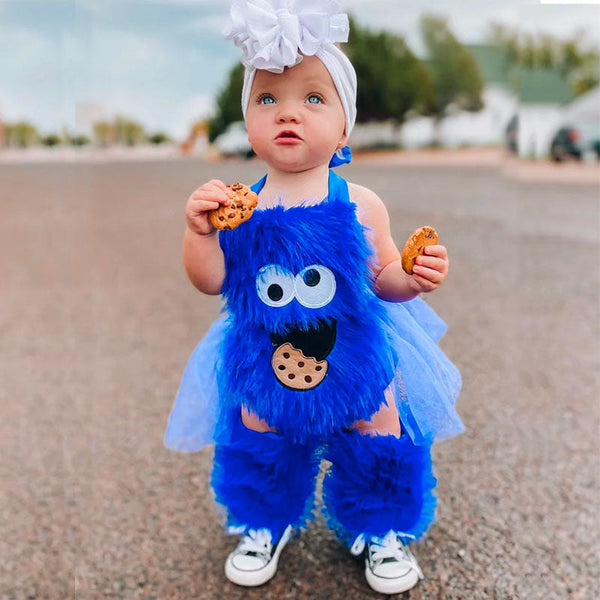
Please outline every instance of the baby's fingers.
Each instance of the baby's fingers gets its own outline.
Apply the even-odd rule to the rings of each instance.
[[[220,205],[220,202],[216,200],[212,200],[198,199],[191,198],[188,204],[187,210],[188,214],[193,215],[198,215],[210,211],[218,209]]]
[[[418,265],[413,266],[413,274],[417,280],[424,280],[427,282],[436,286],[440,285],[444,279],[444,274],[438,270]]]
[[[227,200],[227,186],[220,180],[214,179],[200,186],[192,193],[191,198],[198,199],[208,199],[216,201]]]
[[[419,287],[419,292],[430,292],[436,289],[440,284],[435,283],[424,277],[418,274],[415,267],[412,277]]]
[[[429,245],[424,248],[424,255],[435,256],[442,259],[447,259],[448,257],[447,248],[442,245]]]
[[[447,273],[448,267],[448,263],[447,259],[439,258],[435,256],[420,255],[416,258],[415,263],[416,265],[426,267],[432,269],[441,273]]]
[[[227,188],[226,184],[222,181],[217,179],[213,179],[208,182],[207,185],[211,185],[220,189],[224,192],[226,192]]]

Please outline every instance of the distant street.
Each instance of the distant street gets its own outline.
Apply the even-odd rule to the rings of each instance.
[[[262,174],[261,163],[232,161],[210,165],[188,159],[107,164],[0,164],[0,600],[104,598],[202,600],[347,600],[379,598],[364,581],[362,564],[341,548],[319,520],[284,550],[276,578],[258,591],[237,588],[224,579],[223,562],[236,541],[224,536],[208,485],[212,450],[193,455],[175,454],[162,446],[164,428],[186,359],[218,313],[219,298],[201,296],[187,280],[180,259],[184,204],[193,188],[211,178],[252,183]],[[412,600],[557,599],[586,600],[600,597],[600,568],[598,538],[600,395],[600,185],[510,178],[492,165],[470,166],[400,164],[362,160],[338,173],[377,192],[387,203],[399,247],[418,225],[434,225],[451,255],[450,279],[438,292],[426,298],[450,325],[441,345],[463,372],[464,389],[457,406],[468,428],[466,434],[435,449],[440,501],[437,523],[415,551],[427,579],[405,597]]]

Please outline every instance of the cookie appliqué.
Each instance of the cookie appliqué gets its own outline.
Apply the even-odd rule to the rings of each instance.
[[[209,219],[212,225],[217,229],[226,231],[234,229],[251,217],[258,203],[258,196],[247,186],[239,182],[227,187],[227,195],[231,202],[230,206],[221,206],[208,214]]]
[[[305,356],[302,351],[292,346],[289,342],[278,347],[273,354],[272,359],[272,367],[279,382],[289,388],[296,390],[309,390],[319,385],[326,376],[328,368],[328,363],[326,360],[318,361],[314,358]]]

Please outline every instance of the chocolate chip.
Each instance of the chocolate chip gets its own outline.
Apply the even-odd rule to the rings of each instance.
[[[312,382],[312,377],[308,376],[305,376],[305,382],[310,383]]]
[[[299,361],[301,362],[298,362],[298,367],[302,368],[303,366],[304,368],[305,363],[303,361]]]
[[[287,368],[283,365],[279,365],[278,369],[282,371],[283,371]]]
[[[320,366],[318,366],[314,369],[318,372],[322,370],[322,367]]]
[[[290,358],[290,354],[287,352],[286,351],[283,355],[283,356],[285,359],[289,359]]]
[[[295,375],[293,374],[289,374],[288,377],[291,381],[292,380],[295,378]]]

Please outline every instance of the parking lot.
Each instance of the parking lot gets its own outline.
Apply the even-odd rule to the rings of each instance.
[[[208,486],[212,450],[193,455],[174,454],[161,445],[164,428],[186,359],[218,312],[218,298],[201,296],[187,281],[181,262],[183,208],[190,191],[211,177],[252,182],[262,174],[260,162],[233,160],[209,165],[192,159],[126,162],[0,164],[0,274],[2,278],[0,392],[0,599],[134,598],[139,599],[345,599],[380,598],[365,584],[360,566],[318,521],[285,549],[275,580],[259,590],[241,590],[224,580],[223,561],[236,542],[223,534]],[[457,406],[468,429],[464,435],[435,448],[440,502],[437,522],[415,552],[427,578],[406,599],[591,599],[599,596],[598,471],[600,320],[600,178],[579,179],[517,176],[492,162],[394,161],[381,156],[340,169],[340,175],[375,190],[387,203],[398,245],[419,225],[433,224],[450,253],[451,273],[445,285],[427,299],[450,326],[441,345],[463,372],[464,389]]]

